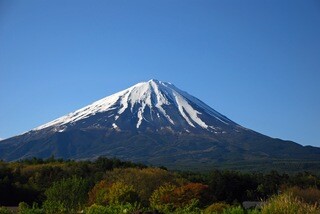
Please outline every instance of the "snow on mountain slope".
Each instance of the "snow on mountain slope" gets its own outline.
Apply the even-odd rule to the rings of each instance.
[[[109,121],[110,128],[118,129],[122,127],[117,122],[123,116],[129,112],[130,116],[135,124],[136,129],[139,129],[143,123],[150,123],[156,122],[174,127],[178,125],[183,126],[186,132],[188,128],[201,128],[210,131],[216,130],[216,125],[217,121],[227,126],[236,124],[201,101],[176,87],[173,84],[152,79],[147,82],[141,82],[129,88],[104,98],[76,111],[33,129],[35,131],[51,127],[63,127],[57,130],[62,132],[68,124],[73,124],[100,113],[109,113],[108,118],[104,121]]]
[[[179,89],[170,83],[153,80],[146,82],[139,83],[129,88],[102,99],[76,111],[43,125],[23,134],[0,141],[0,159],[11,161],[35,157],[47,158],[53,155],[58,158],[71,159],[94,159],[100,156],[115,157],[122,159],[149,164],[176,167],[185,166],[189,169],[190,165],[207,169],[217,164],[232,163],[247,162],[251,165],[267,161],[273,164],[274,160],[303,160],[320,161],[320,148],[304,147],[295,143],[272,138],[240,126],[219,113],[198,99]]]

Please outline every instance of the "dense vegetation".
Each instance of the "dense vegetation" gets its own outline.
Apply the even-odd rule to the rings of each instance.
[[[207,173],[187,172],[176,172],[168,171],[164,167],[156,168],[134,163],[101,157],[94,161],[65,161],[58,159],[50,158],[46,160],[36,158],[10,163],[0,161],[0,206],[19,206],[19,213],[76,213],[80,211],[93,214],[102,213],[145,213],[149,212],[168,213],[296,213],[319,213],[320,193],[319,187],[320,179],[317,175],[306,172],[291,175],[274,171],[267,173],[250,173],[231,171],[213,170]],[[243,201],[267,201],[261,209],[245,210],[242,206]],[[2,207],[0,213],[11,213],[6,208]]]

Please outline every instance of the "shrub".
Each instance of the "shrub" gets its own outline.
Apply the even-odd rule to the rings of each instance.
[[[169,212],[174,210],[173,200],[172,196],[173,197],[172,193],[176,187],[175,185],[170,184],[166,184],[162,186],[161,186],[156,190],[153,193],[150,198],[150,207],[156,210],[158,210],[162,212]]]
[[[156,190],[154,192],[150,198],[150,206],[155,209],[160,211],[165,212],[173,211],[179,208],[187,207],[191,205],[195,205],[199,206],[202,201],[203,203],[204,196],[207,190],[208,190],[208,186],[198,183],[189,183],[179,187],[171,184],[167,184],[160,187]]]
[[[39,208],[38,204],[36,203],[33,204],[31,208],[27,203],[23,202],[20,202],[18,208],[18,213],[21,214],[43,214],[45,213],[43,209]]]
[[[132,185],[127,185],[118,181],[110,186],[109,190],[107,193],[106,198],[108,202],[110,205],[115,204],[119,204],[130,203],[132,204],[136,202],[139,202],[139,197]]]
[[[311,188],[303,189],[299,187],[292,187],[287,190],[287,192],[292,194],[293,196],[298,198],[299,199],[303,201],[312,204],[316,204],[314,203],[320,204],[320,190],[315,188]]]
[[[107,203],[105,195],[106,195],[108,190],[108,186],[109,186],[107,182],[103,180],[104,181],[101,181],[95,185],[94,186],[90,191],[88,195],[89,195],[88,204],[90,205],[94,204],[101,205],[106,205]]]
[[[202,214],[202,212],[198,207],[198,205],[199,201],[195,199],[193,199],[188,205],[181,207],[176,208],[173,213],[176,214]],[[168,212],[168,214],[171,214],[171,212]]]
[[[58,201],[56,201],[46,200],[43,205],[43,209],[44,209],[46,214],[67,214],[69,210],[66,206],[68,206],[62,202]]]
[[[87,201],[88,183],[85,179],[75,177],[67,179],[63,179],[57,182],[54,182],[52,186],[45,191],[45,194],[47,198],[43,205],[46,213],[64,213],[66,212],[71,213],[76,212],[81,209],[82,209],[86,202]]]
[[[176,184],[179,182],[177,176],[174,174],[162,169],[154,168],[137,169],[135,168],[128,168],[126,169],[116,169],[112,171],[107,172],[105,181],[110,184],[117,182],[121,182],[127,185],[132,185],[138,194],[142,204],[146,206],[149,205],[149,199],[152,194],[158,187],[167,183],[172,183]]]
[[[224,210],[230,207],[231,206],[224,202],[217,202],[219,203],[214,203],[208,207],[204,210],[204,214],[209,214],[214,213],[218,214],[223,213]]]
[[[102,181],[96,185],[95,186],[89,193],[89,204],[108,205],[117,204],[132,203],[139,202],[139,198],[138,194],[135,190],[132,185],[127,185],[121,182],[116,182],[108,185],[105,181]]]
[[[5,207],[0,207],[0,214],[13,214],[13,212],[12,212],[8,209]]]
[[[25,210],[29,209],[30,208],[28,204],[24,202],[20,202],[18,206],[18,210],[20,214],[21,213]]]
[[[105,206],[93,204],[88,208],[85,211],[86,214],[111,214],[128,213],[132,213],[138,211],[140,208],[141,207],[137,204],[132,204],[126,203],[128,204],[117,204]]]
[[[285,193],[287,194],[283,194],[272,197],[267,203],[267,204],[262,207],[261,213],[264,214],[271,214],[275,213],[280,214],[313,214],[320,213],[320,209],[316,206],[316,204],[313,205],[303,202],[296,197],[295,197],[290,193]]]
[[[228,204],[224,202],[219,202],[211,205],[204,210],[203,214],[259,214],[261,213],[257,210],[245,210],[240,206],[233,206],[233,207]]]
[[[108,213],[108,208],[104,206],[100,205],[92,204],[94,205],[92,205],[88,208],[86,209],[85,213],[88,214],[103,214]]]
[[[246,213],[244,209],[242,207],[238,206],[236,207],[230,207],[224,210],[223,213],[224,214],[244,214]]]
[[[188,184],[175,188],[173,194],[173,201],[175,206],[178,207],[182,207],[182,206],[190,204],[193,200],[198,200],[201,207],[201,205],[205,205],[209,202],[208,186],[200,183],[188,183]]]
[[[102,180],[94,186],[92,190],[90,191],[88,195],[89,195],[89,200],[88,198],[89,205],[95,204],[102,205],[106,205],[107,203],[105,199],[106,198],[105,196],[107,193],[108,189],[108,185],[107,181],[103,180]]]
[[[247,214],[260,214],[261,212],[260,211],[256,209],[252,209],[252,211],[250,208],[248,211],[247,209]]]

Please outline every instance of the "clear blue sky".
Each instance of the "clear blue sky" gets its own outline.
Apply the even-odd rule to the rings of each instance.
[[[146,81],[152,78],[170,82],[202,100],[215,109],[241,125],[273,137],[292,140],[304,145],[320,146],[320,1],[316,0],[193,0],[114,0],[88,1],[74,0],[20,0],[0,0],[0,137],[5,138],[22,133],[141,81]]]

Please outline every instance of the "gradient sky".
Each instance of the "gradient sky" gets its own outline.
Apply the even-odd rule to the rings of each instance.
[[[20,0],[0,0],[0,137],[5,138],[22,133],[128,87],[136,83],[154,78],[163,81],[171,82],[181,89],[197,97],[221,113],[243,126],[273,137],[294,141],[304,145],[320,146],[320,1],[316,0],[207,0],[126,0],[102,1],[60,0]]]

